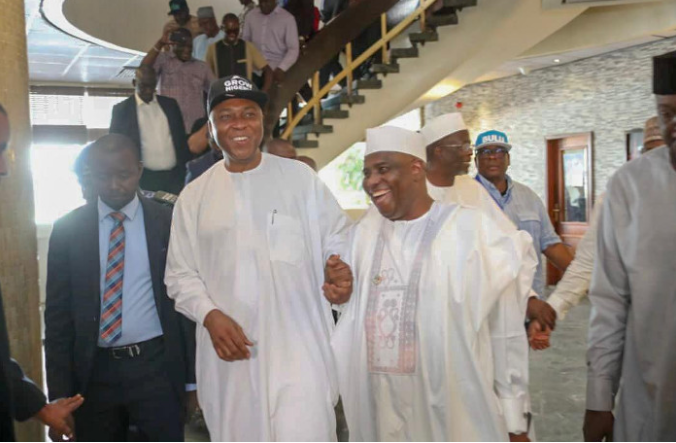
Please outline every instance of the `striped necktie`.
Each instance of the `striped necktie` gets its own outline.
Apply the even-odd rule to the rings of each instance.
[[[113,212],[108,215],[113,219],[113,227],[110,233],[103,301],[102,299],[102,312],[100,324],[100,338],[104,343],[111,344],[120,338],[122,331],[122,304],[123,288],[125,241],[125,232],[123,224],[126,217],[122,212]]]

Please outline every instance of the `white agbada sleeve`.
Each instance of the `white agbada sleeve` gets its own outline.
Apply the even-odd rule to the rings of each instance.
[[[553,292],[547,301],[556,311],[558,319],[563,320],[570,309],[579,304],[588,293],[591,282],[593,268],[596,254],[598,225],[603,203],[603,197],[600,197],[597,201],[588,230],[577,246],[574,259],[569,266]]]
[[[528,234],[522,231],[507,232],[501,229],[489,215],[483,214],[482,218],[483,236],[483,257],[486,261],[484,270],[488,285],[477,285],[478,291],[487,290],[498,294],[480,294],[486,302],[479,310],[490,309],[487,318],[490,332],[494,366],[494,390],[500,402],[505,419],[508,432],[518,434],[528,432],[528,415],[530,411],[528,342],[524,324],[528,298],[537,262],[531,238]],[[498,282],[506,281],[510,282],[507,286],[499,287],[491,284],[491,280]],[[496,298],[495,303],[490,302]]]
[[[615,234],[615,226],[626,226],[630,219],[628,212],[630,206],[626,200],[622,184],[616,175],[609,181],[607,195],[600,218],[598,235],[597,256],[589,296],[592,306],[589,329],[587,358],[588,364],[587,397],[586,409],[597,411],[612,411],[619,384],[630,300],[630,291],[628,274],[622,259]]]
[[[194,194],[184,191],[183,198],[179,197],[174,209],[165,276],[165,281],[168,296],[175,300],[175,309],[200,325],[202,325],[207,314],[211,311],[218,308],[209,296],[204,282],[198,273],[197,248],[197,220],[199,201]],[[201,185],[201,182],[195,184],[190,190]]]
[[[316,199],[319,205],[317,209],[317,221],[321,236],[322,254],[325,262],[332,254],[340,255],[346,262],[347,250],[347,232],[352,223],[346,215],[327,186],[316,175],[315,188]]]

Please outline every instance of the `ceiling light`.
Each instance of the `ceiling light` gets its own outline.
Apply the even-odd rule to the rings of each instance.
[[[554,61],[553,59],[554,63],[560,63],[560,59],[554,59]]]

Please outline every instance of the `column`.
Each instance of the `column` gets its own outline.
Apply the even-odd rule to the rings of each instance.
[[[2,179],[0,186],[0,277],[12,357],[19,361],[25,371],[38,385],[42,387],[42,356],[38,277],[36,228],[34,222],[34,204],[29,152],[31,140],[26,32],[25,28],[24,5],[23,0],[0,0],[0,81],[0,101],[8,112],[11,130],[11,140],[6,154],[10,167],[10,176]],[[44,441],[43,426],[34,419],[16,426],[18,441]]]

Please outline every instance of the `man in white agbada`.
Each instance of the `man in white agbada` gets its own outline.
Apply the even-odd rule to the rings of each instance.
[[[625,164],[610,179],[601,215],[597,241],[597,255],[589,295],[593,308],[589,328],[587,398],[584,432],[586,441],[600,441],[604,437],[618,441],[676,441],[676,102],[676,52],[654,57],[654,74],[653,85],[662,135],[666,145]]]
[[[530,407],[528,391],[528,348],[524,325],[527,296],[537,263],[528,234],[514,230],[508,234],[481,210],[435,202],[426,192],[425,143],[419,134],[398,128],[384,127],[368,130],[363,184],[378,210],[368,212],[351,231],[348,259],[355,277],[355,292],[344,306],[332,342],[338,368],[340,389],[352,441],[446,441],[526,439]]]
[[[436,201],[463,205],[481,210],[506,232],[513,232],[517,228],[478,181],[467,175],[472,158],[472,148],[469,132],[461,113],[456,112],[438,116],[425,125],[420,132],[423,136],[426,147],[427,171],[427,193]],[[531,345],[534,349],[543,349],[549,346],[548,336],[555,327],[556,314],[551,306],[538,298],[535,292],[531,291],[528,302],[527,316],[531,321],[528,331]]]
[[[169,296],[176,301],[176,309],[196,322],[198,395],[212,441],[233,441],[306,440],[331,441],[336,439],[334,406],[338,398],[336,374],[329,340],[333,325],[330,302],[344,302],[351,292],[352,275],[341,288],[338,281],[326,283],[327,300],[322,295],[325,263],[332,254],[342,252],[341,232],[349,223],[332,195],[310,168],[300,162],[260,153],[259,147],[263,136],[263,108],[268,97],[246,79],[233,76],[213,82],[209,95],[209,130],[213,139],[225,153],[225,159],[218,163],[183,190],[175,207],[165,280]],[[338,266],[341,260],[331,257],[332,267]]]

